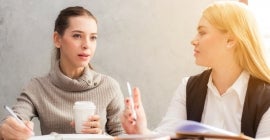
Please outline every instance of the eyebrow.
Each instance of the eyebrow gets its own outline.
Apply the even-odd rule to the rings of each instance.
[[[77,30],[73,30],[72,33],[76,32],[81,33],[85,33],[83,31]],[[91,35],[97,35],[97,33],[91,33]]]
[[[197,27],[197,30],[199,30],[203,28],[207,28],[206,27],[201,25]]]

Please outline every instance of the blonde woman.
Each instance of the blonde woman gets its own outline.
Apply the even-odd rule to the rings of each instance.
[[[196,121],[236,133],[243,133],[251,137],[263,137],[270,136],[270,112],[269,108],[270,104],[270,73],[262,54],[262,42],[253,16],[246,5],[233,1],[220,1],[212,4],[203,11],[202,15],[197,28],[198,33],[191,43],[194,47],[194,55],[196,64],[210,68],[197,75],[185,78],[181,82],[171,102],[166,115],[160,124],[154,131],[171,135],[174,135],[176,126],[181,120],[191,120]],[[122,125],[128,134],[140,134],[151,133],[147,126],[146,118],[140,97],[139,88],[133,90],[134,94],[135,110],[137,114],[137,118],[135,121],[131,116],[130,103],[130,99],[125,99],[126,108],[122,117]]]

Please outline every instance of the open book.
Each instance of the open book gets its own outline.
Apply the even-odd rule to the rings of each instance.
[[[188,121],[188,120],[186,121],[182,121],[179,125],[176,130],[176,136],[179,138],[208,138],[225,139],[244,140],[251,140],[254,138],[251,138],[242,134],[236,134],[222,129],[207,125],[198,122],[192,121]]]

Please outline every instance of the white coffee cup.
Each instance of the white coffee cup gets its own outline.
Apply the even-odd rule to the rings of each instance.
[[[75,103],[73,107],[74,113],[75,125],[75,129],[76,133],[83,133],[81,132],[83,128],[83,123],[87,121],[89,117],[95,114],[96,107],[94,103],[89,101],[79,101],[75,102]]]

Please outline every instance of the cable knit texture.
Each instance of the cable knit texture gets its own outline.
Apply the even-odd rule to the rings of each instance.
[[[123,96],[118,82],[108,76],[100,74],[92,70],[88,67],[86,67],[82,76],[77,79],[72,79],[64,75],[59,68],[59,62],[54,66],[53,66],[49,74],[43,77],[33,78],[23,90],[21,94],[17,99],[17,103],[13,107],[13,109],[18,116],[24,120],[30,120],[34,117],[38,117],[40,121],[41,132],[43,135],[55,132],[64,134],[67,133],[75,133],[75,129],[69,125],[73,118],[73,106],[76,101],[92,101],[97,106],[96,114],[100,115],[102,131],[108,134],[114,136],[122,134],[124,132],[121,126],[120,119],[120,115],[124,107],[123,100]]]

